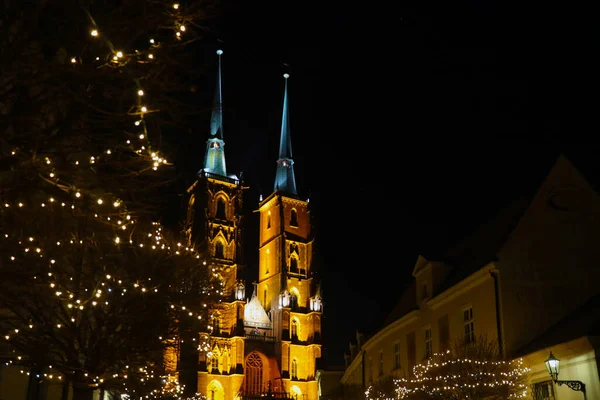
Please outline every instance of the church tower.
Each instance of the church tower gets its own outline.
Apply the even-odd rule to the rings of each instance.
[[[197,179],[188,190],[188,203],[185,229],[189,246],[195,247],[200,254],[206,254],[205,259],[222,291],[222,299],[218,304],[207,305],[209,328],[193,342],[198,349],[194,374],[197,378],[194,390],[213,400],[234,400],[255,399],[271,394],[279,398],[317,400],[316,362],[322,356],[320,343],[322,302],[313,271],[313,241],[308,201],[302,200],[297,195],[292,156],[288,114],[287,73],[285,79],[280,147],[273,192],[258,204],[259,238],[253,238],[259,245],[258,275],[251,288],[238,278],[242,267],[243,195],[246,188],[236,175],[227,173],[225,162],[221,89],[221,56],[223,52],[219,49],[219,70],[210,130],[203,167],[197,172]]]
[[[270,316],[273,326],[273,333],[276,342],[275,355],[284,390],[299,398],[310,400],[318,400],[318,390],[316,378],[316,359],[321,357],[321,326],[322,300],[313,269],[313,247],[312,224],[308,201],[299,198],[296,187],[288,113],[288,82],[289,74],[284,74],[285,82],[281,131],[279,151],[273,193],[260,202],[258,210],[260,215],[259,236],[259,267],[256,294],[261,305]]]
[[[243,246],[243,192],[247,189],[239,177],[227,172],[224,149],[221,62],[222,50],[218,50],[218,74],[210,125],[210,132],[207,140],[203,166],[197,173],[197,179],[187,190],[188,200],[186,222],[184,227],[189,246],[194,248],[203,256],[221,295],[221,301],[209,307],[206,314],[208,321],[208,331],[191,341],[196,349],[194,361],[188,364],[184,359],[186,353],[182,351],[180,355],[180,382],[189,385],[190,379],[198,381],[187,394],[192,395],[196,392],[204,394],[215,400],[234,399],[243,378],[243,331],[242,322],[245,299],[245,285],[238,278],[242,268]]]

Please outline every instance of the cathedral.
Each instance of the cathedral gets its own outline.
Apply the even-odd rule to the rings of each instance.
[[[312,400],[318,400],[317,361],[321,356],[321,322],[323,307],[319,284],[313,267],[313,247],[314,237],[311,231],[311,217],[308,201],[298,197],[295,179],[288,114],[288,74],[284,74],[284,87],[279,152],[276,159],[275,176],[272,193],[259,201],[256,212],[259,217],[259,237],[249,239],[258,241],[258,269],[255,281],[246,283],[242,278],[244,225],[243,196],[246,188],[240,177],[226,170],[221,78],[221,59],[223,51],[219,50],[217,83],[203,165],[197,173],[196,180],[187,190],[187,213],[185,231],[189,244],[205,254],[207,262],[222,285],[222,302],[208,307],[209,331],[201,334],[202,351],[198,351],[193,376],[197,383],[196,391],[211,400],[245,400],[263,398],[278,398]]]

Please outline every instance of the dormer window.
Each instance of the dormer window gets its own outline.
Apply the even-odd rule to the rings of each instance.
[[[212,148],[218,148],[216,149],[220,148],[220,144],[219,143],[215,141],[216,142],[212,142],[210,146]]]

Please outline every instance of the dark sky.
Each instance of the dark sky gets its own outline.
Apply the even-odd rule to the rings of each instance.
[[[393,305],[410,276],[418,252],[450,244],[515,195],[546,168],[561,151],[581,160],[594,172],[595,138],[599,131],[591,117],[593,108],[592,63],[596,46],[592,41],[590,13],[546,2],[541,8],[515,1],[422,2],[394,2],[384,6],[376,2],[307,2],[266,0],[262,2],[230,1],[223,20],[212,33],[220,42],[203,54],[205,64],[216,63],[215,49],[223,48],[224,132],[228,170],[235,172],[243,171],[245,183],[250,186],[245,202],[250,210],[256,209],[259,194],[272,193],[280,129],[284,71],[290,73],[289,90],[291,136],[299,196],[310,197],[314,216],[319,274],[323,282],[325,359],[331,364],[343,364],[343,355],[357,330],[373,330]],[[197,141],[187,147],[197,149],[197,158],[186,161],[197,170],[201,165],[208,125],[198,126]],[[255,251],[258,245],[249,219],[247,265],[256,268]],[[212,96],[213,80],[206,91]]]

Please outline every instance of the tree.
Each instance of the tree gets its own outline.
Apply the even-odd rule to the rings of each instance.
[[[165,195],[177,178],[175,166],[167,161],[187,132],[198,107],[197,88],[202,84],[203,70],[199,66],[203,35],[217,12],[214,4],[192,0],[183,5],[161,0],[67,0],[59,2],[44,0],[5,0],[0,25],[0,273],[0,330],[11,348],[10,361],[30,367],[32,383],[28,399],[41,398],[35,376],[59,376],[65,380],[65,399],[70,386],[74,400],[91,399],[93,389],[116,391],[141,397],[159,388],[164,370],[163,353],[184,319],[203,323],[203,303],[212,301],[219,288],[215,288],[201,254],[177,243],[177,233],[168,232],[160,222],[164,215]]]
[[[501,355],[496,341],[490,341],[483,335],[468,343],[461,340],[455,341],[447,352],[436,355],[413,367],[414,377],[409,379],[399,379],[396,383],[396,399],[440,399],[450,400],[477,399],[496,400],[526,397],[527,389],[526,382],[529,369],[523,365],[522,360],[506,360]]]

